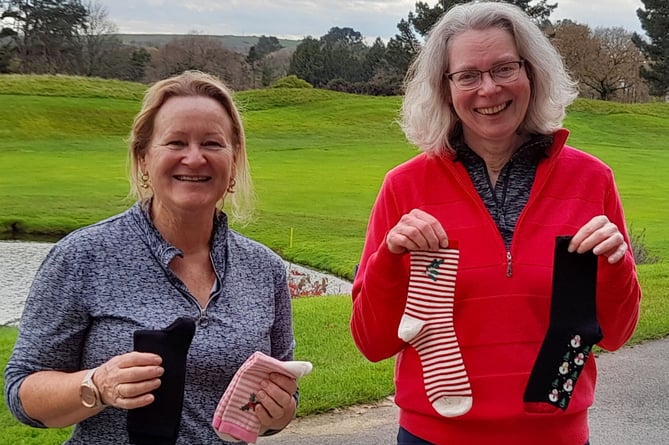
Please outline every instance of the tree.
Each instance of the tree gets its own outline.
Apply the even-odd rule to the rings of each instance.
[[[400,33],[391,38],[388,45],[390,57],[388,61],[391,65],[395,66],[396,70],[405,73],[410,62],[414,57],[418,49],[419,41],[416,32],[420,37],[425,38],[430,30],[444,13],[455,5],[472,2],[474,0],[439,0],[432,8],[425,2],[419,1],[415,3],[415,12],[409,12],[407,19],[401,19],[397,26]],[[540,0],[534,5],[530,5],[531,0],[499,0],[518,6],[531,16],[537,24],[544,25],[549,21],[549,17],[558,4],[547,4],[547,0]]]
[[[6,27],[0,29],[0,73],[9,73],[12,60],[16,52],[16,39],[17,33],[10,28]]]
[[[319,40],[307,35],[297,47],[291,59],[288,72],[289,75],[295,75],[314,86],[323,86],[327,81],[324,74],[324,66],[325,62],[323,53],[321,51]]]
[[[367,49],[361,34],[351,28],[344,28],[332,27],[327,34],[321,37],[321,49],[324,53],[325,64],[324,66],[326,77],[331,80],[334,79],[341,79],[347,82],[359,82],[367,80],[364,75],[364,60]]]
[[[279,40],[274,36],[269,36],[261,35],[256,43],[253,47],[259,56],[262,58],[270,54],[283,48]]]
[[[363,37],[361,33],[349,27],[340,28],[338,27],[332,27],[328,32],[328,33],[321,37],[321,43],[325,45],[337,45],[352,48],[360,45],[364,45]]]
[[[80,62],[81,48],[78,37],[86,26],[87,10],[80,0],[7,0],[0,18],[4,23],[11,23],[16,33],[17,48],[21,64],[21,71],[25,72],[46,73],[76,73]]]
[[[294,74],[318,88],[326,87],[330,82],[336,80],[338,85],[344,85],[352,83],[366,81],[364,63],[368,49],[361,34],[351,28],[344,28],[332,27],[329,32],[318,40],[311,37],[305,38],[296,49],[291,62],[288,74]]]
[[[449,9],[458,4],[467,3],[472,0],[439,0],[434,7],[430,7],[428,3],[419,1],[415,3],[415,15],[413,12],[409,12],[407,21],[421,37],[425,37],[429,31],[444,13]]]
[[[581,96],[597,98],[603,100],[613,100],[638,101],[646,96],[645,87],[638,74],[639,68],[643,63],[643,56],[633,43],[631,39],[632,34],[620,27],[608,28],[598,28],[593,31],[586,25],[576,23],[569,20],[557,22],[553,30],[552,41],[562,56],[568,69],[579,83]]]
[[[88,0],[85,5],[87,11],[86,24],[80,37],[82,51],[80,73],[86,76],[93,76],[110,78],[115,77],[121,77],[117,57],[117,53],[121,52],[122,42],[117,35],[118,29],[116,25],[108,19],[108,9],[99,3]]]
[[[374,74],[381,70],[385,70],[386,66],[386,62],[385,58],[386,52],[386,47],[381,39],[377,38],[371,47],[366,52],[363,63],[364,74],[366,79],[370,79]]]
[[[408,22],[421,36],[425,37],[429,31],[444,13],[457,4],[469,3],[474,0],[439,0],[434,7],[430,7],[426,2],[416,2],[415,7],[416,11],[414,15],[411,11],[408,16]],[[540,0],[534,5],[529,4],[534,0],[498,0],[515,5],[523,10],[534,19],[537,24],[542,24],[548,19],[552,12],[557,7],[557,3],[553,4],[547,4],[547,0]]]
[[[378,95],[395,95],[400,93],[403,75],[399,75],[389,64],[387,58],[387,49],[382,39],[377,38],[371,46],[367,46],[362,35],[353,29],[333,27],[328,33],[317,40],[312,37],[307,37],[298,45],[291,59],[288,74],[296,76],[308,82],[315,87],[350,93]]]
[[[640,8],[636,11],[642,27],[648,37],[648,41],[635,32],[632,38],[635,44],[643,53],[650,62],[646,65],[641,67],[640,74],[649,84],[651,91],[654,95],[665,96],[669,95],[669,2],[665,0],[642,0],[645,10]]]
[[[204,36],[194,35],[189,35],[172,40],[157,50],[155,54],[151,56],[151,61],[146,71],[146,80],[152,82],[188,70],[199,70],[211,73],[220,77],[234,90],[240,90],[247,89],[250,85],[249,78],[246,71],[245,57],[241,54],[227,49],[220,40]]]
[[[534,20],[537,25],[543,25],[550,22],[549,18],[553,11],[557,8],[558,4],[557,3],[551,4],[547,4],[547,0],[542,0],[533,5],[529,4],[534,0],[508,0],[506,1],[519,7],[527,13]]]
[[[397,26],[399,33],[389,40],[386,51],[386,59],[390,70],[400,77],[404,75],[407,71],[411,62],[420,48],[420,42],[411,29],[410,23],[402,18]]]
[[[632,34],[619,27],[612,28],[597,28],[592,35],[596,50],[583,76],[583,82],[598,93],[600,100],[612,100],[618,92],[624,92],[634,87],[638,81],[638,72],[643,60],[643,56],[631,40]]]
[[[251,83],[254,88],[258,69],[260,69],[263,79],[263,83],[266,87],[270,83],[264,84],[268,77],[271,77],[271,68],[262,62],[270,54],[283,48],[279,41],[276,37],[272,36],[269,37],[262,35],[256,44],[251,47],[245,61],[251,66],[251,74],[252,78]]]
[[[125,66],[120,76],[121,79],[130,81],[139,82],[144,81],[146,74],[146,68],[151,60],[151,57],[148,51],[144,48],[137,48],[131,50]]]
[[[281,48],[280,50],[272,52],[264,57],[262,61],[262,71],[261,82],[263,87],[267,87],[273,84],[276,80],[284,77],[287,75],[291,59],[294,49],[288,48]]]

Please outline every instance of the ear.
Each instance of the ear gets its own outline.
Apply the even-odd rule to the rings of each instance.
[[[449,89],[449,88],[448,84],[445,84],[442,90],[442,93],[447,103],[452,107],[453,100],[452,99],[452,95]]]
[[[237,171],[236,172],[238,158],[241,147],[236,145],[234,151],[233,149],[233,154],[231,168],[231,178],[232,178],[236,177]]]

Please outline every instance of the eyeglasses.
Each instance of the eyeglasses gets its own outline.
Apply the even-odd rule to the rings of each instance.
[[[484,73],[488,73],[493,81],[498,84],[504,84],[512,82],[518,79],[520,71],[526,61],[519,60],[517,61],[507,62],[496,65],[485,71],[470,69],[446,74],[447,78],[459,89],[465,91],[472,90],[480,87]]]

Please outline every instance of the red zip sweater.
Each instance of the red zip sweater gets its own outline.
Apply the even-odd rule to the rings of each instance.
[[[371,213],[364,249],[353,287],[352,334],[358,348],[371,362],[386,359],[397,354],[395,372],[396,402],[400,409],[400,424],[410,432],[437,445],[559,445],[583,445],[588,439],[587,409],[593,402],[597,372],[594,357],[590,357],[577,383],[568,410],[545,414],[526,413],[523,408],[523,394],[532,368],[548,328],[552,285],[552,266],[555,236],[572,235],[593,217],[604,214],[620,229],[629,245],[622,207],[611,169],[595,157],[565,145],[569,131],[560,129],[555,135],[548,157],[539,163],[528,203],[518,220],[509,252],[494,222],[476,191],[463,165],[449,157],[421,154],[393,169],[387,174]],[[409,277],[409,255],[392,255],[385,243],[386,234],[402,216],[415,208],[422,209],[439,219],[450,240],[457,240],[460,252],[454,312],[455,329],[473,392],[473,406],[469,412],[459,417],[443,418],[431,407],[425,391],[420,360],[414,348],[400,339],[397,334],[407,296]],[[604,337],[598,345],[607,350],[617,350],[631,337],[638,319],[641,294],[631,248],[622,260],[611,266],[604,257],[599,257],[597,287],[597,313]]]

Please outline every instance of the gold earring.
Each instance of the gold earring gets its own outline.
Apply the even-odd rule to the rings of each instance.
[[[146,173],[142,173],[140,177],[140,186],[145,189],[147,189],[149,186],[149,175]]]
[[[229,193],[233,193],[235,192],[234,188],[236,184],[236,182],[234,178],[233,177],[230,181],[229,185],[227,189],[228,194]]]

